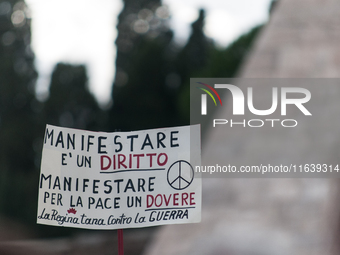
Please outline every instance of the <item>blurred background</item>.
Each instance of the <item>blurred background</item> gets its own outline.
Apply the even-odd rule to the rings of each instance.
[[[110,132],[118,129],[124,131],[189,124],[189,77],[235,77],[248,72],[244,60],[248,59],[258,38],[268,26],[271,14],[275,12],[278,1],[264,0],[212,0],[208,1],[194,0],[187,1],[171,0],[58,0],[0,0],[0,254],[90,254],[116,254],[116,231],[89,231],[36,225],[36,216],[39,168],[44,128],[47,123],[67,127]],[[126,254],[142,254],[154,239],[159,228],[126,230]],[[248,77],[261,76],[266,67],[260,65],[258,70],[249,68]],[[308,1],[300,0],[301,11]],[[273,72],[271,77],[281,76],[279,72]],[[234,254],[256,254],[247,252]],[[309,73],[301,73],[303,78]],[[222,251],[214,254],[226,254]],[[286,37],[278,37],[282,41]]]

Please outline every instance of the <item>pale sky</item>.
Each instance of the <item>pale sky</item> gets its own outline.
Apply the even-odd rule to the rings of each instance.
[[[32,13],[32,44],[36,57],[36,65],[39,75],[37,91],[41,98],[46,97],[52,71],[56,63],[61,62],[86,65],[88,73],[90,90],[102,104],[109,102],[111,94],[111,88],[115,70],[115,47],[114,42],[117,35],[116,27],[117,17],[123,7],[122,0],[25,0]],[[185,42],[190,32],[190,25],[197,17],[199,8],[205,8],[207,16],[205,30],[206,35],[212,38],[221,46],[226,46],[240,35],[253,27],[266,21],[268,17],[268,10],[271,0],[163,0],[163,4],[168,5],[171,15],[170,24],[175,33],[175,37],[178,42]]]

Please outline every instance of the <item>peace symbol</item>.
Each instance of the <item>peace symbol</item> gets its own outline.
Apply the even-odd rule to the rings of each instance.
[[[181,160],[174,162],[169,168],[167,174],[167,180],[170,186],[175,189],[178,190],[182,190],[188,187],[192,182],[194,178],[194,172],[192,167],[189,162],[182,160]]]

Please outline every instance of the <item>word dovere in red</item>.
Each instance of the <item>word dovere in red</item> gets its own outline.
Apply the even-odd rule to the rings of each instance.
[[[165,165],[168,161],[168,157],[166,153],[148,153],[146,154],[130,154],[126,155],[122,154],[113,155],[112,158],[105,155],[101,155],[100,164],[101,170],[112,170],[133,169],[131,168],[139,169],[141,165],[144,167],[152,168],[153,167],[161,167]]]
[[[181,193],[169,194],[170,195],[163,194],[151,195],[147,195],[147,208],[149,208],[153,206],[160,207],[163,205],[168,206],[179,206],[196,205],[194,196],[196,192],[186,193],[187,192],[180,194]]]

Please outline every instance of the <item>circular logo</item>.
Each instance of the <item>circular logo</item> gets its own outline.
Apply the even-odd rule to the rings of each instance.
[[[192,182],[194,178],[194,171],[192,167],[189,162],[182,160],[181,160],[174,162],[169,168],[167,174],[167,180],[170,186],[175,189],[178,190],[182,190],[188,187]]]

